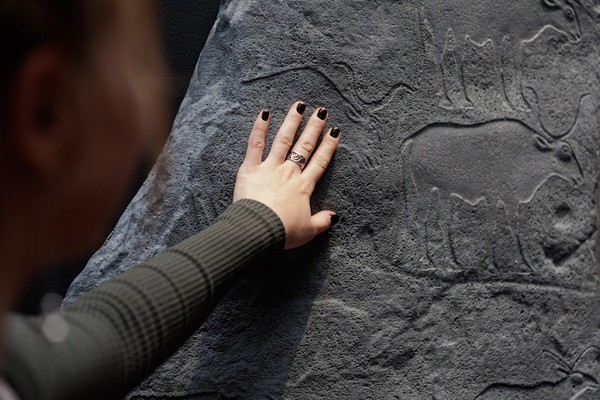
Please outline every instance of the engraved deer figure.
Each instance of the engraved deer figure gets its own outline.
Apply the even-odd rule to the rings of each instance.
[[[573,42],[578,42],[582,37],[581,26],[575,3],[579,4],[581,0],[530,0],[522,1],[515,5],[511,2],[494,0],[477,0],[468,2],[468,6],[461,7],[453,0],[424,1],[424,17],[429,24],[432,31],[434,45],[443,83],[440,105],[446,108],[460,107],[467,108],[472,106],[465,89],[462,64],[462,49],[470,41],[481,46],[490,40],[495,48],[495,64],[500,67],[502,76],[502,91],[505,103],[516,108],[529,109],[520,87],[521,45],[523,41],[531,40],[548,26],[567,34]],[[512,81],[518,82],[517,96],[513,99],[509,99],[507,85],[510,80],[509,70],[513,71]],[[452,99],[449,79],[458,80],[455,88],[458,92],[457,98]],[[446,70],[446,63],[458,63],[458,68],[451,72]],[[456,60],[450,60],[452,51],[456,52]],[[456,41],[457,49],[452,49],[453,41]]]
[[[556,175],[577,185],[583,182],[582,169],[568,139],[576,129],[579,119],[581,104],[588,95],[583,95],[580,101],[576,117],[571,127],[563,134],[552,136],[542,127],[543,133],[538,132],[521,121],[509,119],[496,120],[470,125],[447,123],[438,123],[426,126],[404,141],[402,147],[405,185],[413,183],[415,191],[417,209],[412,211],[421,226],[425,226],[432,215],[439,219],[440,224],[449,225],[449,203],[450,195],[458,197],[472,205],[485,198],[489,207],[488,218],[492,217],[498,205],[505,209],[509,224],[514,225],[519,203],[530,201],[540,187],[549,177]],[[421,231],[423,243],[427,242],[426,231]],[[435,205],[436,210],[427,209],[431,205]]]
[[[557,370],[561,376],[558,381],[546,381],[532,385],[503,383],[496,383],[492,384],[483,390],[474,400],[576,400],[589,393],[597,391],[599,384],[596,378],[586,371],[578,369],[578,365],[587,357],[594,352],[596,365],[598,348],[593,346],[585,351],[572,366],[571,366],[559,356],[549,351],[542,352],[553,359],[557,364]]]

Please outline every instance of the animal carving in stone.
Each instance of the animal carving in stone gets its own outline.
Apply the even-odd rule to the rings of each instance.
[[[476,400],[574,400],[588,398],[587,396],[597,392],[599,385],[597,378],[588,369],[584,368],[580,370],[578,367],[582,359],[592,354],[595,356],[596,369],[598,362],[597,355],[599,350],[595,347],[591,347],[582,354],[572,367],[556,354],[550,352],[544,351],[545,354],[553,358],[557,364],[557,371],[560,375],[560,379],[556,381],[547,381],[530,385],[520,384],[500,383],[496,383],[489,386],[474,399]]]
[[[583,171],[568,139],[576,129],[579,118],[579,109],[572,125],[564,134],[553,137],[544,130],[542,134],[521,121],[510,119],[501,119],[470,125],[439,123],[428,125],[405,140],[402,146],[405,185],[414,184],[416,198],[415,202],[417,219],[423,227],[432,215],[439,215],[440,223],[449,221],[449,200],[451,195],[458,197],[472,205],[485,198],[489,208],[494,210],[500,202],[506,211],[509,221],[516,216],[519,203],[530,201],[540,186],[551,176],[558,176],[577,185],[583,182]],[[435,204],[438,210],[429,210],[431,204]],[[427,241],[426,235],[422,231],[423,241]]]
[[[523,1],[513,7],[512,2],[493,0],[476,0],[468,2],[468,7],[461,7],[453,0],[424,1],[424,16],[431,28],[436,55],[436,60],[439,64],[443,83],[441,105],[448,108],[456,106],[466,108],[472,106],[465,89],[465,84],[462,72],[463,49],[470,41],[481,46],[491,41],[495,49],[495,64],[500,67],[502,76],[502,93],[507,104],[524,109],[529,109],[520,88],[521,46],[523,41],[531,40],[547,27],[551,27],[568,35],[574,43],[582,39],[582,31],[578,14],[574,1],[579,4],[579,0],[536,0]],[[454,74],[446,70],[445,59],[450,49],[453,36],[456,41],[456,55],[459,66],[456,71],[460,76],[455,77],[459,83],[457,99],[453,99],[449,92],[448,76]],[[518,85],[517,95],[511,100],[508,93],[507,86],[510,79]],[[513,76],[508,76],[511,70]]]

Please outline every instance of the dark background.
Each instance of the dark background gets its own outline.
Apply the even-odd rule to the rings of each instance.
[[[185,94],[195,67],[196,62],[209,34],[218,12],[220,0],[159,0],[158,5],[158,15],[169,69],[170,89],[171,119],[173,120]],[[86,264],[87,259],[71,265],[61,266],[50,269],[35,280],[25,295],[21,304],[17,307],[17,311],[28,314],[38,314],[40,310],[40,302],[44,295],[51,292],[64,296],[72,280],[76,277]],[[130,195],[123,205],[123,210],[137,191],[149,172],[151,165],[145,164],[139,166],[138,176],[130,191]]]

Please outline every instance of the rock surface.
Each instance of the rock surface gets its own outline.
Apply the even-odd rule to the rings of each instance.
[[[230,202],[235,174],[243,156],[246,137],[258,109],[270,108],[276,125],[294,99],[304,99],[312,108],[326,104],[331,111],[330,125],[342,127],[343,143],[315,195],[314,208],[333,208],[343,217],[339,226],[307,247],[260,266],[228,295],[201,330],[181,350],[129,396],[133,399],[457,399],[600,399],[600,284],[598,228],[600,33],[598,0],[405,0],[294,0],[225,0],[162,156],[170,171],[160,179],[161,191],[153,190],[157,175],[152,173],[108,239],[70,289],[67,301],[207,226]]]

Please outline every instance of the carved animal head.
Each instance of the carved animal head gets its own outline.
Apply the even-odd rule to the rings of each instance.
[[[570,180],[576,185],[579,185],[583,183],[583,173],[572,147],[566,140],[559,139],[551,142],[540,135],[536,134],[534,136],[535,146],[541,151],[550,153],[557,160],[553,163],[556,169],[555,172]]]
[[[596,377],[597,380],[600,375],[600,347],[593,345],[585,350],[578,358],[575,362],[573,366],[573,370],[587,375]]]
[[[566,140],[573,135],[577,129],[581,113],[582,105],[587,98],[590,97],[590,93],[583,93],[580,97],[576,115],[571,126],[563,133],[552,133],[546,128],[539,112],[538,106],[539,100],[536,92],[532,89],[528,88],[535,98],[534,107],[540,116],[539,121],[543,132],[548,139],[539,134],[535,134],[533,138],[536,146],[539,150],[551,153],[555,157],[553,165],[555,166],[554,172],[572,181],[575,185],[579,185],[583,183],[583,170],[573,150],[572,145]],[[563,0],[551,0],[554,1],[565,1]]]
[[[572,395],[571,399],[577,399],[586,392],[593,390],[597,390],[598,386],[598,383],[596,379],[590,375],[580,372],[576,371],[572,371],[565,379],[562,385],[565,391]]]
[[[555,28],[564,32],[570,36],[573,41],[578,42],[582,37],[582,33],[578,14],[573,4],[570,0],[542,0],[543,4],[555,14]]]
[[[558,355],[548,351],[544,351],[545,354],[553,359],[557,364],[557,369],[563,377],[557,385],[561,387],[563,391],[570,394],[570,399],[576,399],[588,391],[595,391],[599,388],[599,383],[597,379],[584,370],[579,370],[577,367],[582,357],[581,355],[573,366],[570,365]]]

